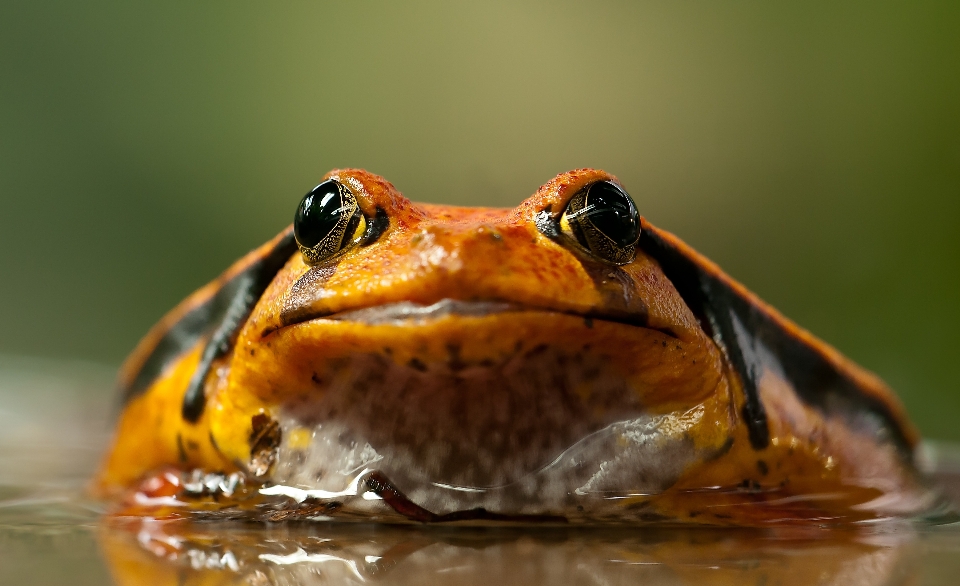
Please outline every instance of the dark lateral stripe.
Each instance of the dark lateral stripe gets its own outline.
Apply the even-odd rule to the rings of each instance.
[[[209,334],[212,324],[221,321],[230,300],[236,293],[237,279],[232,279],[227,282],[211,297],[190,309],[162,335],[129,383],[121,387],[121,404],[124,405],[144,392],[156,381],[169,365],[198,343],[200,339]]]
[[[296,250],[292,229],[288,229],[269,252],[252,263],[227,281],[210,297],[198,303],[187,311],[160,336],[134,374],[123,377],[120,390],[121,406],[142,394],[160,377],[167,367],[196,345],[202,339],[219,330],[228,318],[237,326],[238,300],[252,293],[251,283],[262,281],[263,273],[270,273],[267,284]],[[252,303],[255,303],[267,285],[263,286]]]
[[[276,246],[231,280],[231,284],[236,282],[233,293],[219,322],[214,322],[215,328],[204,348],[198,365],[187,387],[182,404],[182,417],[192,423],[196,422],[202,414],[205,406],[204,382],[214,361],[228,353],[233,346],[237,335],[249,316],[253,308],[278,272],[297,249],[292,227],[278,240]]]
[[[639,244],[640,248],[658,261],[664,273],[690,308],[725,352],[733,366],[741,377],[745,395],[745,402],[742,415],[748,427],[750,441],[754,448],[761,449],[769,444],[769,432],[765,410],[759,398],[757,385],[760,374],[754,365],[748,365],[737,339],[732,320],[731,312],[740,313],[742,303],[732,292],[698,264],[695,259],[688,257],[653,231],[644,226]]]
[[[853,375],[832,361],[816,341],[806,340],[791,331],[782,318],[778,319],[739,290],[732,280],[706,261],[681,250],[653,227],[645,223],[639,247],[656,260],[684,300],[725,353],[742,380],[745,394],[744,416],[752,445],[759,450],[769,443],[769,433],[764,406],[760,400],[757,386],[766,366],[782,374],[793,386],[801,400],[824,413],[842,416],[850,425],[867,429],[879,427],[890,435],[889,439],[905,453],[910,454],[911,442],[900,420],[882,398],[862,388]]]

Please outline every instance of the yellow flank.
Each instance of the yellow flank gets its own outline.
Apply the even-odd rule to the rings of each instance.
[[[142,478],[146,472],[168,466],[176,466],[184,468],[198,467],[228,471],[236,469],[234,464],[224,458],[219,450],[212,445],[209,426],[206,416],[195,425],[185,425],[181,416],[183,391],[198,361],[200,350],[199,345],[180,360],[142,396],[131,401],[121,414],[115,434],[116,440],[105,462],[98,480],[99,490],[111,493]]]

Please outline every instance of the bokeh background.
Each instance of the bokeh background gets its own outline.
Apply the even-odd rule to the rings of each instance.
[[[960,3],[950,2],[370,2],[137,2],[2,0],[0,12],[0,353],[74,359],[117,365],[151,324],[184,296],[289,223],[300,197],[332,167],[357,166],[382,174],[413,200],[477,205],[513,206],[558,172],[589,165],[618,174],[650,221],[677,233],[775,306],[892,383],[927,437],[960,440],[960,130]]]

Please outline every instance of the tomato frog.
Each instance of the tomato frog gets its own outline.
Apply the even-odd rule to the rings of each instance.
[[[301,200],[292,225],[182,302],[148,332],[119,373],[123,405],[113,442],[94,486],[136,514],[230,516],[274,521],[335,518],[401,522],[687,523],[754,526],[774,523],[851,522],[915,514],[931,506],[931,493],[913,460],[918,434],[886,384],[778,313],[672,234],[650,225],[616,177],[599,170],[583,169],[560,174],[512,210],[411,203],[384,179],[362,170],[334,170]]]

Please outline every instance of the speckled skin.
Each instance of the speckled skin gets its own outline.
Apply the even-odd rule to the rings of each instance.
[[[368,218],[380,207],[390,218],[390,227],[374,244],[349,248],[333,260],[311,267],[295,253],[273,280],[241,330],[232,351],[217,363],[206,383],[207,407],[194,425],[181,417],[182,393],[199,359],[200,345],[171,365],[147,392],[133,399],[121,414],[114,443],[95,482],[98,493],[116,496],[163,467],[253,473],[252,422],[257,415],[310,418],[337,402],[330,393],[363,392],[363,399],[340,401],[342,411],[361,404],[386,406],[381,412],[359,410],[345,420],[388,451],[402,444],[407,458],[416,461],[418,447],[453,446],[409,474],[402,487],[412,495],[431,469],[445,481],[493,485],[544,465],[579,437],[632,417],[688,417],[663,448],[683,446],[684,461],[675,471],[666,456],[648,471],[657,490],[618,499],[626,520],[751,525],[820,519],[851,521],[916,511],[928,501],[907,453],[866,430],[805,403],[775,369],[761,373],[759,391],[769,426],[769,443],[760,449],[751,445],[742,415],[744,399],[741,381],[718,344],[707,334],[655,259],[640,251],[633,262],[619,267],[600,261],[561,240],[545,236],[534,221],[539,212],[559,213],[573,194],[592,181],[617,179],[599,170],[583,169],[559,175],[514,209],[463,208],[411,203],[382,178],[361,170],[337,170],[326,175],[351,187]],[[778,321],[785,333],[809,344],[898,418],[901,433],[911,445],[917,439],[898,402],[882,383],[776,313],[674,237],[643,221],[642,230],[654,231]],[[427,305],[448,300],[505,302],[512,310],[480,316],[449,315],[429,320],[374,324],[336,318],[347,312],[401,302]],[[120,375],[130,376],[166,328],[272,245],[268,242],[179,306],[144,339]],[[554,372],[561,380],[513,384],[510,373]],[[460,466],[473,444],[487,460],[482,466]],[[551,408],[550,385],[563,389],[565,409]],[[391,373],[391,382],[377,379],[378,364]],[[417,380],[418,394],[394,381]],[[537,402],[505,407],[535,396]],[[257,476],[270,482],[273,468]],[[572,510],[533,511],[564,515]],[[496,457],[508,462],[498,471]]]

